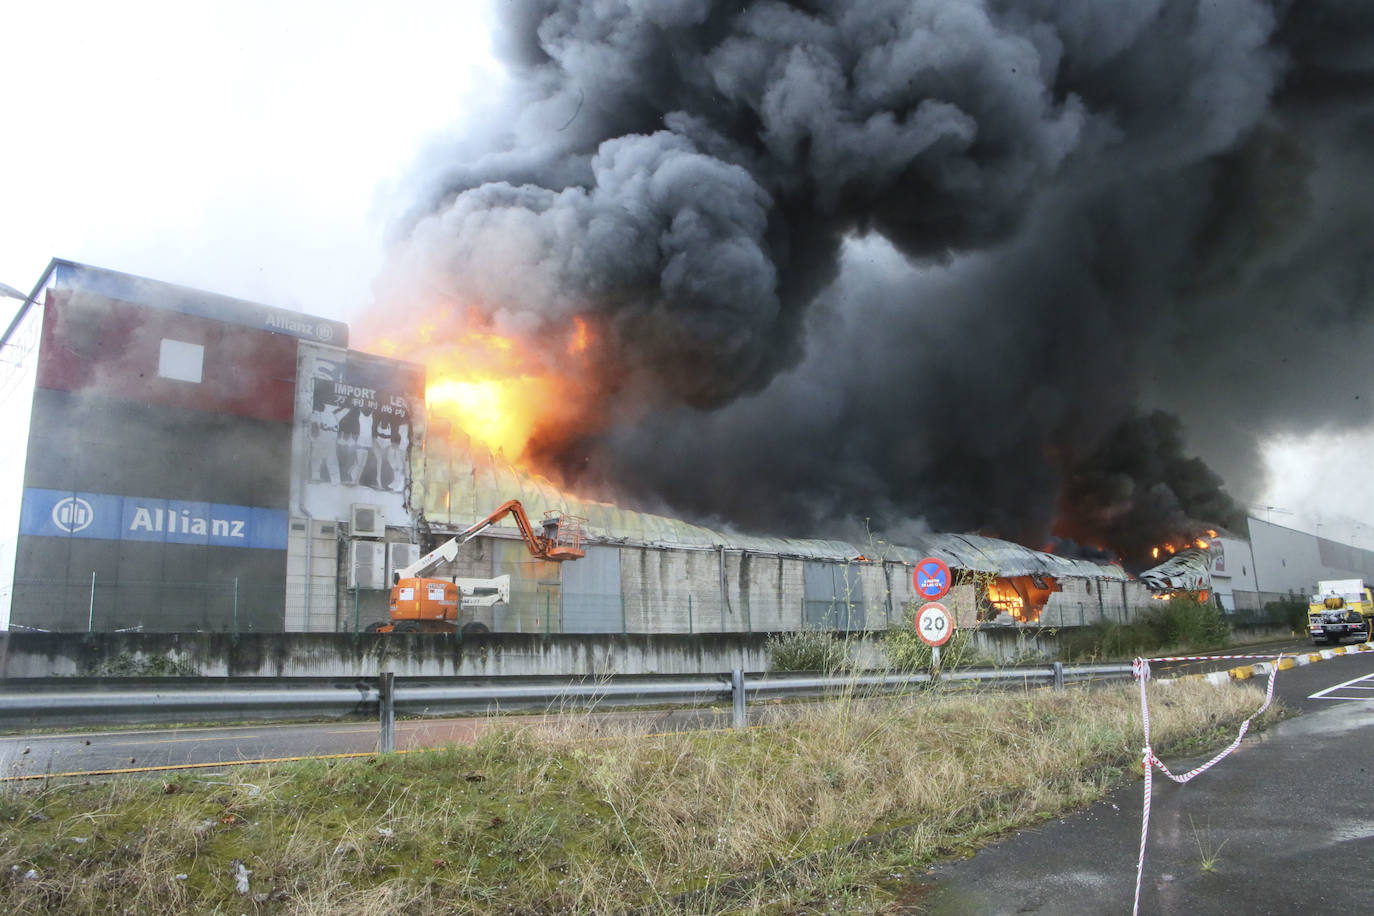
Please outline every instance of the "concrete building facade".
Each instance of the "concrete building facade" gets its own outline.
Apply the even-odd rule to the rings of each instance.
[[[290,620],[292,536],[311,503],[296,497],[297,457],[312,414],[301,410],[298,384],[302,354],[320,348],[348,356],[327,342],[347,345],[347,327],[341,323],[65,261],[53,261],[20,319],[38,331],[24,365],[11,368],[32,378],[9,606],[11,627],[46,630],[243,631],[279,632],[305,619]],[[324,577],[331,586],[337,577],[332,564]],[[335,619],[333,595],[328,598],[330,626]]]

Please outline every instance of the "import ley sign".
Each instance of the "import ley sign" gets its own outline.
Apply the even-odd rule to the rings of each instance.
[[[110,540],[125,540],[284,550],[287,542],[287,517],[285,511],[254,507],[81,492],[26,488],[21,511],[20,534]]]

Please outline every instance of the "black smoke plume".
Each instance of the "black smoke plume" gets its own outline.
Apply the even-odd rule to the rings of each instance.
[[[1182,431],[1245,492],[1256,486],[1256,439],[1270,433],[1367,422],[1374,234],[1374,6],[1359,0],[864,0],[800,3],[529,1],[500,4],[511,89],[481,125],[428,157],[422,197],[400,225],[395,256],[380,287],[388,303],[440,296],[531,334],[589,314],[599,327],[600,415],[580,433],[546,430],[531,456],[572,486],[604,488],[644,504],[749,528],[799,534],[852,533],[871,523],[897,539],[906,526],[977,530],[1039,546],[1054,532],[1121,554],[1179,533],[1178,525],[1235,523],[1236,511],[1214,474],[1186,455]]]

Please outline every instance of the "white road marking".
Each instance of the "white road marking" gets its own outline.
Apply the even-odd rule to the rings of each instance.
[[[1363,697],[1349,697],[1329,696],[1335,692],[1343,689],[1360,690],[1374,690],[1374,674],[1369,674],[1329,687],[1310,695],[1307,699],[1331,699],[1335,700],[1348,699],[1358,699]],[[1360,683],[1367,681],[1372,683],[1366,687]]]

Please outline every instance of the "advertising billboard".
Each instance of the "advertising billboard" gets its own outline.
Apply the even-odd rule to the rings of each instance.
[[[353,504],[381,505],[388,525],[410,524],[411,453],[423,443],[424,369],[419,365],[303,342],[299,347],[293,447],[292,511],[317,519],[347,521]]]
[[[287,515],[281,510],[233,505],[74,491],[63,491],[29,487],[24,490],[19,533],[23,535],[111,540],[143,541],[274,550],[286,549]]]

